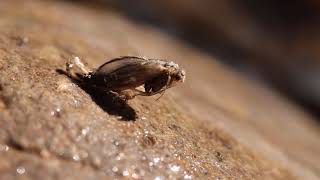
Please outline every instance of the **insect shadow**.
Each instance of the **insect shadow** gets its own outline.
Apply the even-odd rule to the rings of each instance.
[[[137,117],[137,113],[136,112],[131,106],[127,104],[127,102],[122,99],[115,94],[110,92],[107,92],[97,88],[90,86],[85,83],[81,83],[81,82],[75,80],[68,76],[67,72],[61,69],[56,69],[56,73],[62,74],[68,77],[69,78],[88,94],[89,94],[93,101],[103,110],[109,114],[112,115],[120,116],[122,118],[119,120],[128,121],[135,121]]]

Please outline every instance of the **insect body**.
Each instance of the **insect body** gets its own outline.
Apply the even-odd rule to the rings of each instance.
[[[175,85],[179,82],[184,82],[185,78],[185,71],[179,67],[177,63],[162,60],[141,58],[137,57],[125,56],[108,61],[96,69],[91,71],[87,70],[87,69],[77,56],[74,58],[73,62],[68,62],[66,67],[68,73],[71,77],[86,83],[105,90],[117,93],[121,97],[126,100],[132,99],[136,96],[150,96],[165,92],[165,90]],[[144,91],[137,89],[140,86],[144,86]],[[74,70],[76,66],[80,71],[79,73]]]

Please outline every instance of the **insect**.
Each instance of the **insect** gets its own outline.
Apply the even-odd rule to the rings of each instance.
[[[76,57],[70,62],[65,63],[67,72],[70,77],[103,90],[109,91],[117,94],[121,98],[126,101],[132,99],[137,96],[150,96],[161,93],[161,97],[167,89],[172,87],[180,82],[184,82],[186,76],[184,70],[179,67],[179,65],[171,61],[168,61],[156,59],[149,59],[140,57],[128,56],[116,58],[103,64],[96,69],[88,70],[78,57]],[[144,91],[137,88],[143,86]]]

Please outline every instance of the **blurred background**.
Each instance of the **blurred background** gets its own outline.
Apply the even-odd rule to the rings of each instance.
[[[262,0],[258,1],[252,0],[160,0],[156,1],[144,0],[78,0],[83,3],[98,6],[104,8],[111,8],[131,18],[137,22],[152,25],[169,34],[177,37],[190,45],[216,57],[220,61],[245,74],[248,78],[265,83],[319,118],[320,114],[320,12],[320,1],[314,0],[284,0],[280,1],[272,0]]]

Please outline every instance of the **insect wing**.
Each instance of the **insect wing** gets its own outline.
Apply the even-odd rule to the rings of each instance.
[[[103,64],[97,69],[96,73],[99,74],[99,73],[104,74],[109,74],[118,69],[126,66],[136,64],[140,64],[148,60],[145,59],[136,57],[123,56],[125,57],[122,57],[116,58],[107,62]]]
[[[156,61],[133,57],[124,57],[122,58],[116,59],[108,62],[98,68],[95,74],[97,78],[98,77],[103,78],[105,85],[115,90],[120,90],[137,87],[144,84],[147,81],[154,78],[163,72],[164,69],[163,66]]]

